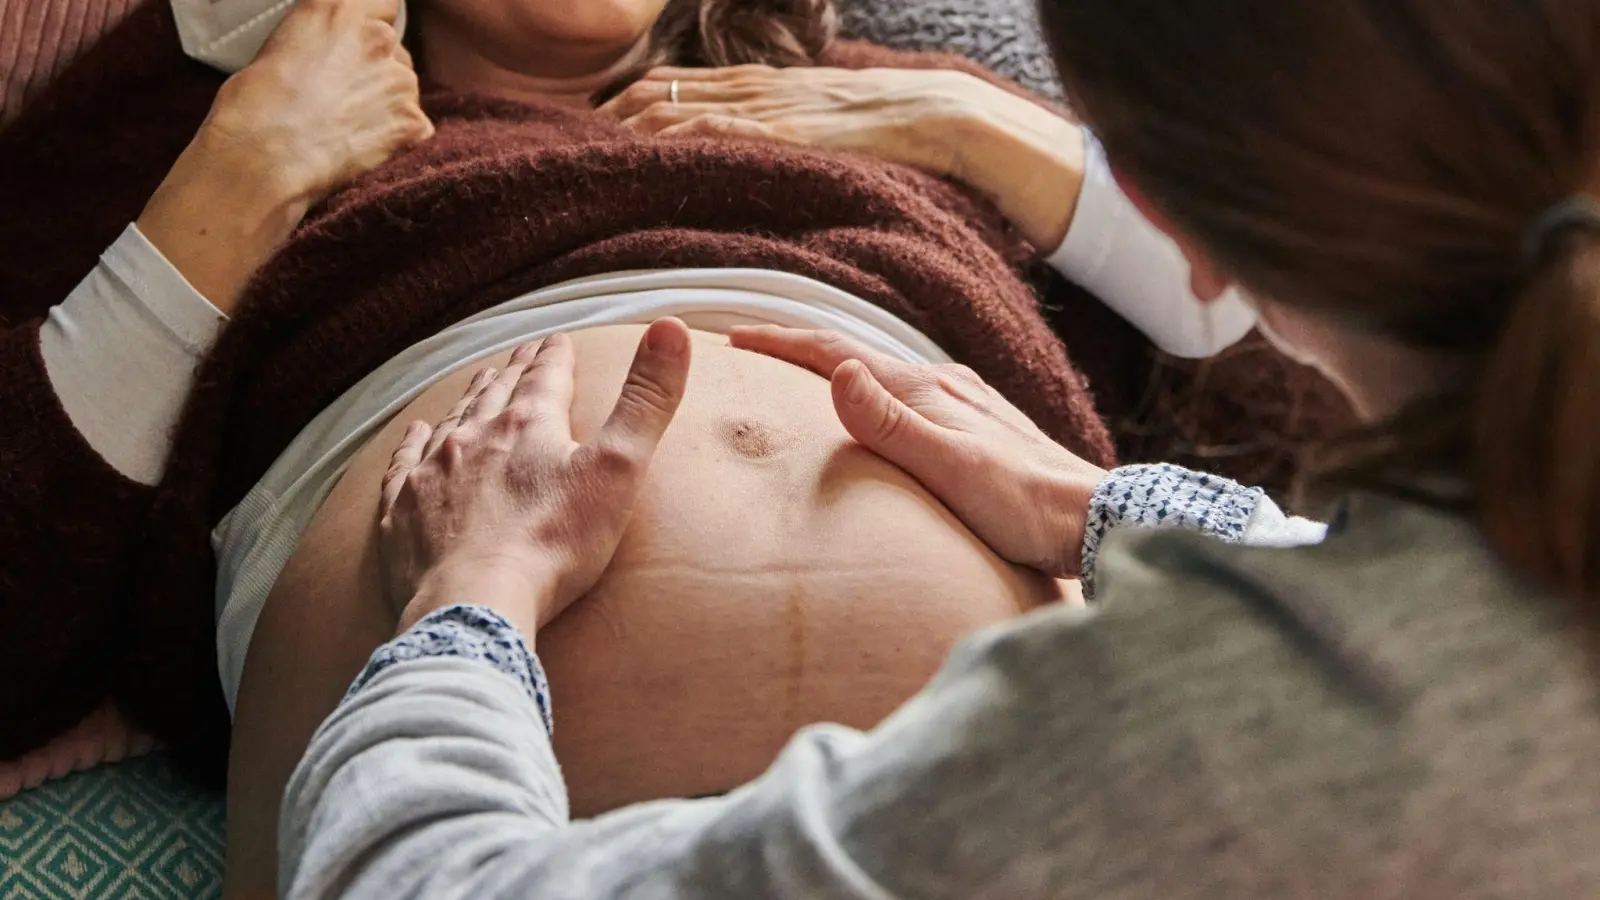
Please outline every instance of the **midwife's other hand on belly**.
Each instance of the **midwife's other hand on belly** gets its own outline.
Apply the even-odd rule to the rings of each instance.
[[[922,687],[961,637],[1064,596],[1063,585],[1001,561],[909,476],[850,440],[834,413],[828,381],[793,365],[730,348],[722,337],[698,333],[688,395],[654,461],[629,530],[600,584],[538,636],[538,650],[553,686],[556,746],[577,816],[590,815],[636,801],[725,791],[761,773],[797,728],[822,720],[869,728]],[[460,396],[480,363],[444,379],[397,418],[361,452],[309,530],[273,592],[249,649],[236,720],[229,814],[238,827],[229,866],[261,868],[260,850],[241,845],[271,839],[282,784],[315,727],[329,713],[372,649],[392,635],[375,561],[375,523],[381,477],[409,421],[437,421]],[[620,326],[575,333],[577,392],[572,421],[579,441],[593,433],[614,404],[643,328]]]
[[[539,651],[550,675],[558,723],[555,740],[578,814],[589,814],[641,799],[726,791],[763,771],[796,729],[822,720],[870,728],[924,685],[964,635],[1062,597],[1056,582],[1005,564],[907,475],[849,439],[833,410],[828,382],[811,373],[728,348],[723,337],[704,335],[699,343],[688,395],[655,461],[629,531],[598,587],[540,635]],[[580,336],[580,396],[573,415],[581,436],[593,431],[609,412],[638,338],[637,329]]]

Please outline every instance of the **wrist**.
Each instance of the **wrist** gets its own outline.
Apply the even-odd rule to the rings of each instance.
[[[207,299],[225,313],[232,312],[248,281],[292,233],[309,208],[308,194],[296,187],[291,176],[218,139],[204,126],[174,165],[137,220],[140,231]]]
[[[983,93],[959,105],[960,113],[944,125],[956,152],[952,175],[989,195],[1036,249],[1043,253],[1053,252],[1064,242],[1075,217],[1084,185],[1086,162],[1086,132],[1079,125],[1031,101],[973,77],[969,80]]]
[[[548,621],[550,610],[554,609],[559,582],[551,568],[540,561],[501,556],[459,557],[442,562],[424,574],[400,618],[396,633],[403,633],[430,614],[456,605],[474,605],[494,610],[517,627],[531,646],[539,629]]]
[[[1052,546],[1059,550],[1061,562],[1057,574],[1072,577],[1081,575],[1083,552],[1093,498],[1097,488],[1107,475],[1106,471],[1074,457],[1048,472],[1038,494],[1044,501],[1042,507],[1050,512],[1049,532],[1052,537]]]

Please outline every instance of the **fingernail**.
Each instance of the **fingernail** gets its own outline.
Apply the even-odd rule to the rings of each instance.
[[[676,358],[683,355],[687,348],[687,335],[683,329],[671,327],[652,327],[647,334],[647,348],[652,352],[663,357]]]
[[[408,427],[406,433],[406,437],[409,438],[416,436],[424,425],[420,422],[412,422]]]
[[[471,388],[476,389],[484,387],[497,376],[497,371],[492,368],[488,368],[479,372],[472,382]]]
[[[846,401],[852,404],[859,405],[866,403],[871,394],[870,375],[864,366],[858,364],[852,367],[850,374],[851,379],[846,391]]]

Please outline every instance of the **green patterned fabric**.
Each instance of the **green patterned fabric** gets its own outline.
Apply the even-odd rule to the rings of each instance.
[[[0,803],[0,900],[35,898],[210,898],[220,896],[223,867],[225,807],[224,796],[199,790],[181,781],[160,754],[72,776]]]

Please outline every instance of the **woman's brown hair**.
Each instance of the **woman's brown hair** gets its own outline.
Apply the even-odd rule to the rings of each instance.
[[[1433,0],[1041,0],[1041,11],[1070,100],[1103,143],[1115,169],[1252,294],[1435,352],[1460,374],[1447,394],[1416,405],[1345,446],[1362,448],[1356,472],[1408,479],[1442,470],[1467,478],[1483,529],[1496,548],[1523,571],[1592,605],[1600,604],[1600,415],[1593,402],[1600,377],[1600,227],[1559,229],[1529,246],[1524,239],[1543,211],[1571,196],[1600,193],[1600,4],[1583,0],[1506,0],[1446,4]]]
[[[609,99],[653,69],[660,66],[711,67],[757,64],[779,67],[814,65],[838,35],[838,16],[833,0],[670,0],[653,29],[650,53],[637,66],[598,94],[596,103]]]

